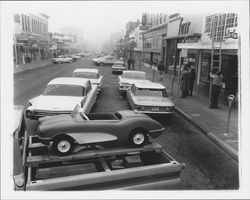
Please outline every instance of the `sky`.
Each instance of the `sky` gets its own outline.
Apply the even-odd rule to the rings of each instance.
[[[195,1],[194,2],[188,1],[115,1],[35,1],[19,1],[17,2],[8,2],[10,8],[12,12],[25,13],[46,13],[49,17],[49,31],[52,32],[58,31],[59,27],[70,26],[76,26],[83,29],[84,39],[88,41],[88,43],[95,45],[100,45],[107,40],[111,34],[122,29],[125,29],[126,22],[132,21],[141,20],[142,13],[174,13],[178,12],[197,13],[203,13],[210,10],[218,9],[219,5],[217,2],[216,6],[208,1],[201,2]],[[228,6],[222,4],[221,8],[219,10]],[[200,9],[193,9],[196,7]]]

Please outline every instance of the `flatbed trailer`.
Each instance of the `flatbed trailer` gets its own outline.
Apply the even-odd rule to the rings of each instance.
[[[71,190],[105,190],[109,189],[126,190],[150,190],[155,189],[167,190],[179,188],[181,173],[184,168],[184,164],[179,163],[163,150],[161,146],[156,143],[147,145],[141,148],[132,148],[124,147],[103,149],[96,146],[96,148],[90,148],[82,147],[76,148],[72,155],[60,157],[54,154],[51,145],[43,145],[36,136],[27,136],[26,129],[22,127],[14,131],[13,143],[14,145],[14,164],[13,177],[15,190]],[[19,132],[24,130],[24,134]],[[25,126],[22,122],[19,124]]]

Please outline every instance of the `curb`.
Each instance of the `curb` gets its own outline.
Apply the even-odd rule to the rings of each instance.
[[[42,64],[38,66],[29,68],[28,67],[23,69],[19,71],[14,72],[14,74],[16,74],[26,71],[31,70],[42,67],[47,66],[51,64],[53,64],[53,63],[51,60],[50,62]]]
[[[230,146],[218,138],[213,133],[208,131],[197,123],[192,120],[188,115],[179,108],[177,107],[175,107],[175,109],[177,112],[178,113],[184,117],[184,119],[185,119],[195,127],[198,129],[206,136],[218,146],[222,149],[228,154],[237,162],[238,162],[238,152]]]

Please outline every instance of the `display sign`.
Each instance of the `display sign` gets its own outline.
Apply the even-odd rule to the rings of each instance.
[[[229,39],[230,38],[234,39],[238,39],[238,37],[237,28],[235,27],[230,27],[232,28],[227,28],[226,35],[225,34],[225,39]]]
[[[181,52],[181,57],[187,57],[188,49],[182,49]]]
[[[142,25],[144,26],[140,26],[140,30],[144,30],[144,31],[149,29],[149,26],[148,26]]]

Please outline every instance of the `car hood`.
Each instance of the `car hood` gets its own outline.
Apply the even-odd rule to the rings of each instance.
[[[33,108],[37,110],[51,110],[55,111],[58,110],[73,110],[77,104],[79,104],[85,97],[64,96],[51,96],[41,95],[39,96],[34,98],[30,100],[31,103]]]
[[[132,79],[128,79],[120,77],[120,83],[125,84],[130,84],[131,85],[136,82],[151,82],[148,80],[144,80]]]
[[[136,105],[149,106],[174,106],[174,103],[168,98],[161,97],[141,96],[136,96],[135,98],[134,96],[134,101]]]

